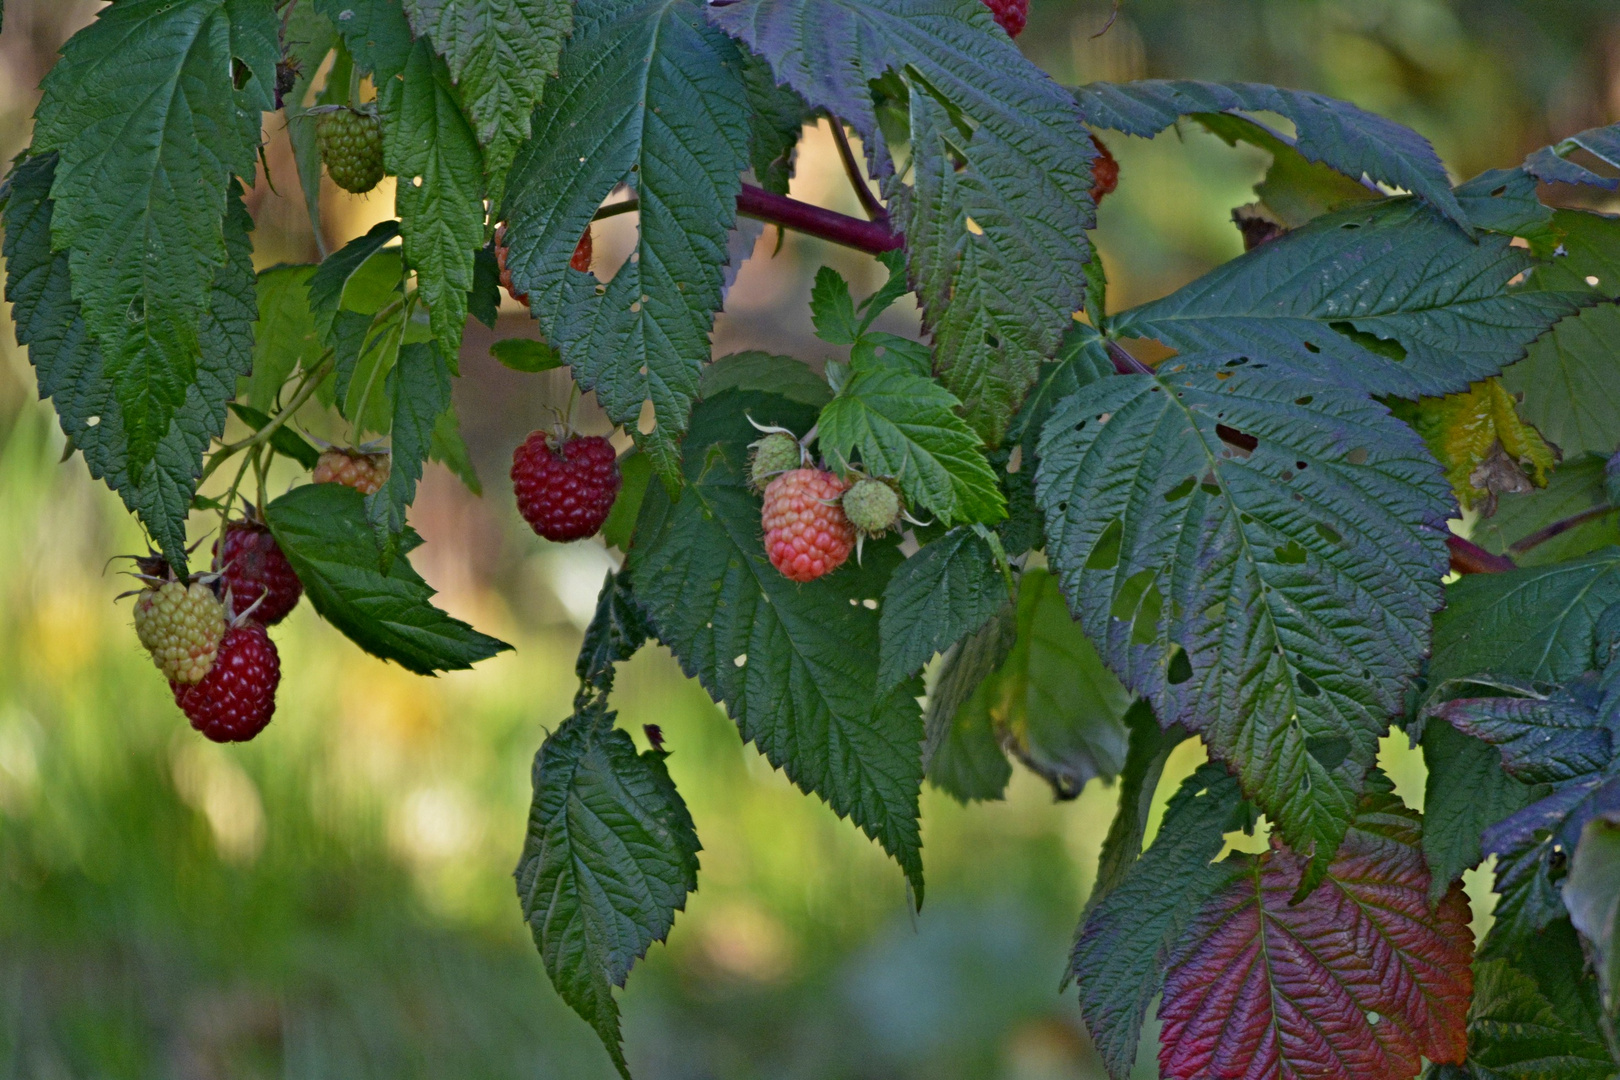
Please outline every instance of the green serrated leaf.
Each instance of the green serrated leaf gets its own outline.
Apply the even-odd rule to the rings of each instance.
[[[648,456],[633,450],[619,459],[622,484],[619,494],[600,532],[604,542],[610,546],[619,548],[621,552],[630,550],[633,531],[652,475],[652,464]]]
[[[1488,234],[1473,240],[1420,201],[1403,197],[1327,214],[1222,266],[1172,294],[1115,316],[1110,327],[1115,335],[1154,337],[1177,349],[1228,351],[1259,361],[1277,360],[1370,393],[1412,397],[1456,392],[1522,358],[1528,345],[1558,321],[1596,297],[1572,292],[1508,292],[1507,282],[1536,263],[1505,236]],[[1278,289],[1276,284],[1309,278],[1313,287]]]
[[[1122,768],[1118,808],[1101,849],[1096,880],[1088,905],[1088,910],[1124,879],[1141,855],[1151,808],[1157,787],[1170,754],[1189,737],[1185,729],[1173,724],[1168,730],[1161,728],[1151,706],[1139,698],[1126,711],[1122,720],[1129,732],[1129,744],[1125,762]]]
[[[1255,186],[1255,193],[1279,223],[1288,228],[1298,227],[1323,214],[1382,197],[1378,191],[1328,165],[1305,158],[1294,141],[1249,118],[1229,113],[1198,113],[1193,116],[1201,125],[1231,146],[1243,141],[1265,150],[1273,156],[1263,180]]]
[[[964,804],[971,801],[1000,799],[1011,776],[1011,765],[999,743],[989,709],[978,701],[979,690],[1010,653],[1016,639],[1017,625],[1013,604],[1005,602],[984,626],[953,644],[946,653],[929,696],[924,718],[925,735],[924,752],[925,774],[930,784]]]
[[[62,47],[62,58],[45,78],[34,127],[34,153],[59,152],[52,183],[51,246],[69,255],[72,293],[86,328],[105,354],[104,374],[122,425],[119,468],[140,485],[149,467],[168,472],[156,455],[175,424],[196,419],[190,396],[209,361],[203,358],[202,323],[233,257],[228,236],[233,176],[254,177],[261,111],[274,107],[268,92],[279,56],[276,19],[268,0],[136,0],[104,9]],[[250,74],[239,91],[232,81],[233,58]]]
[[[1423,851],[1431,872],[1430,901],[1436,903],[1463,871],[1478,865],[1482,858],[1481,835],[1484,830],[1529,805],[1531,788],[1504,773],[1500,751],[1481,740],[1462,733],[1446,722],[1427,722],[1421,738],[1427,772],[1424,807]]]
[[[1558,241],[1558,230],[1554,224],[1554,210],[1539,201],[1535,179],[1519,169],[1504,170],[1492,169],[1455,188],[1458,201],[1476,227],[1485,231],[1524,238],[1531,243],[1533,249],[1550,248]]]
[[[185,523],[201,472],[203,452],[225,427],[226,403],[235,393],[237,380],[251,369],[255,294],[248,232],[252,223],[240,200],[240,188],[233,188],[226,220],[228,260],[216,270],[209,294],[209,308],[197,327],[200,353],[181,405],[164,430],[148,467],[137,472],[113,362],[104,355],[70,292],[70,255],[51,249],[53,203],[49,196],[57,160],[53,153],[26,158],[12,171],[4,214],[7,294],[18,343],[27,346],[42,396],[51,397],[70,447],[80,450],[92,475],[103,479],[140,518],[169,561],[178,569],[187,566]]]
[[[657,484],[648,489],[627,564],[635,575],[638,594],[678,660],[734,718],[745,740],[753,742],[802,789],[822,796],[838,814],[848,816],[898,860],[920,904],[923,890],[917,818],[923,732],[914,681],[882,694],[876,692],[880,617],[863,601],[877,602],[899,558],[892,542],[868,543],[863,564],[850,563],[822,578],[800,586],[781,575],[767,561],[760,535],[760,501],[747,485],[747,445],[758,436],[747,417],[768,415],[794,429],[808,429],[814,410],[771,395],[731,390],[704,400],[695,411],[684,458],[686,488],[677,503]]]
[[[442,54],[476,128],[478,142],[485,147],[491,172],[500,172],[511,163],[517,147],[530,135],[530,115],[541,100],[547,79],[556,73],[559,56],[574,22],[570,0],[408,0],[407,13],[418,37],[430,37]]]
[[[786,196],[793,173],[793,156],[804,124],[813,118],[813,112],[791,88],[777,84],[769,66],[763,59],[751,53],[744,53],[742,75],[747,89],[751,124],[750,157],[755,178],[763,189]]]
[[[308,115],[305,104],[312,82],[319,73],[325,59],[335,46],[342,49],[336,29],[328,18],[316,10],[314,0],[292,0],[285,37],[289,59],[297,65],[292,89],[283,98],[282,107],[311,231],[321,259],[328,254],[321,224],[320,185],[322,166],[316,141],[315,118]],[[327,73],[326,92],[341,84],[346,92],[350,62],[345,48]]]
[[[1221,766],[1209,762],[1187,779],[1170,800],[1156,841],[1088,911],[1076,937],[1069,970],[1078,986],[1082,1016],[1112,1078],[1123,1080],[1131,1072],[1147,1007],[1162,988],[1169,960],[1200,907],[1239,875],[1232,863],[1213,863],[1243,799],[1237,783]]]
[[[478,141],[462,110],[444,61],[433,53],[430,41],[418,39],[399,78],[387,79],[379,95],[386,168],[398,177],[395,196],[406,264],[415,270],[421,297],[428,305],[433,331],[446,358],[458,357],[477,255],[484,242],[483,163]]]
[[[429,457],[447,467],[474,496],[483,495],[482,486],[470,454],[461,433],[459,417],[453,405],[441,412],[434,423],[429,449]]]
[[[872,323],[898,299],[911,290],[907,277],[907,259],[904,250],[893,250],[878,254],[877,259],[889,272],[887,279],[874,293],[861,302],[858,309],[861,314],[858,333],[866,336]]]
[[[1452,505],[1438,467],[1416,435],[1368,398],[1274,364],[1255,364],[1240,357],[1181,354],[1152,375],[1115,376],[1083,387],[1052,412],[1041,439],[1037,494],[1046,517],[1047,553],[1084,628],[1125,685],[1151,700],[1162,723],[1179,723],[1201,734],[1295,848],[1329,859],[1350,820],[1378,743],[1417,669],[1448,564],[1444,524]]]
[[[700,368],[710,357],[709,332],[721,299],[722,270],[742,172],[748,165],[750,130],[741,56],[734,44],[703,21],[702,6],[690,0],[589,0],[576,8],[576,21],[549,98],[555,105],[536,116],[534,135],[512,165],[505,202],[509,272],[582,387],[594,390],[611,420],[636,429],[644,401],[652,400],[655,428],[637,438],[668,482],[679,475],[677,446],[698,389]],[[568,266],[576,244],[603,200],[620,182],[629,182],[639,198],[639,237],[632,257],[607,284]]]
[[[915,675],[934,654],[948,649],[959,639],[978,630],[1009,601],[1008,592],[988,544],[969,528],[959,526],[905,560],[889,580],[880,608],[880,639],[879,688],[886,690]]]
[[[252,372],[247,382],[247,403],[261,411],[273,409],[284,384],[295,369],[312,370],[324,354],[324,342],[310,310],[307,283],[317,268],[307,265],[282,265],[262,271],[257,275],[257,305],[259,317],[253,329],[254,345]]]
[[[966,0],[743,0],[707,8],[709,17],[770,61],[777,78],[797,90],[809,104],[839,117],[859,133],[911,254],[909,271],[935,342],[941,380],[964,403],[971,426],[993,446],[1083,299],[1084,266],[1091,256],[1085,232],[1094,222],[1090,169],[1093,147],[1070,98],[996,30],[986,8]],[[871,84],[887,76],[899,108],[909,110],[910,163],[916,189],[907,191],[895,176]]]
[[[473,284],[468,294],[468,313],[490,329],[494,329],[498,319],[500,302],[499,263],[491,247],[479,248],[475,258]]]
[[[1601,1032],[1581,1024],[1579,1016],[1559,1010],[1545,997],[1535,980],[1502,959],[1481,960],[1474,964],[1474,998],[1468,1014],[1468,1060],[1464,1066],[1445,1069],[1435,1080],[1499,1080],[1610,1080],[1618,1067],[1603,1045]]]
[[[784,398],[793,403],[819,408],[831,400],[833,392],[824,379],[820,378],[808,364],[795,358],[758,351],[747,351],[722,357],[704,369],[699,388],[699,396],[705,399],[713,397],[726,390],[755,391]],[[754,416],[755,421],[769,425],[777,422],[765,416]]]
[[[375,85],[381,86],[405,70],[413,48],[413,36],[400,0],[313,0],[316,9],[333,23],[357,66],[363,72],[371,74]]]
[[[630,737],[613,726],[614,717],[599,700],[585,705],[544,741],[534,765],[534,796],[524,848],[516,872],[518,897],[547,971],[558,993],[597,1031],[621,1075],[629,1080],[612,988],[625,984],[632,966],[655,942],[665,939],[688,894],[695,889],[700,847],[690,816],[657,751],[637,753]]]
[[[436,342],[418,342],[401,345],[396,362],[388,375],[385,396],[390,401],[392,414],[390,458],[391,465],[386,483],[375,493],[366,497],[366,511],[375,531],[378,547],[382,551],[384,573],[397,552],[406,524],[406,511],[414,499],[439,418],[451,408],[451,373]]]
[[[855,306],[847,281],[832,267],[823,266],[818,269],[811,291],[810,304],[811,315],[817,336],[832,345],[853,345],[860,333],[856,325]]]
[[[342,305],[369,314],[381,309],[388,300],[371,305],[377,298],[371,295],[377,286],[357,282],[356,293],[350,294],[348,290],[351,283],[386,244],[399,236],[399,222],[390,218],[374,226],[364,235],[348,242],[344,247],[324,260],[315,270],[308,281],[308,306],[324,338],[330,336],[332,321]],[[387,287],[389,295],[399,284],[399,274],[395,273]],[[369,268],[373,275],[382,263],[380,259]]]
[[[593,692],[605,695],[611,690],[615,665],[631,658],[649,637],[655,636],[655,630],[633,590],[628,573],[609,571],[600,591],[595,614],[586,630],[576,665],[576,673],[581,682],[582,692]]]
[[[1568,876],[1563,885],[1563,899],[1572,923],[1589,946],[1593,955],[1593,962],[1610,1018],[1620,1015],[1620,813],[1612,812],[1586,823],[1571,859]]]
[[[378,548],[362,494],[341,484],[314,484],[297,487],[270,503],[265,515],[279,546],[289,559],[316,611],[365,651],[421,675],[467,668],[511,647],[447,615],[429,603],[434,592],[400,554],[385,573],[379,569]]]
[[[1005,502],[977,435],[955,411],[959,403],[947,390],[929,378],[880,361],[866,362],[855,356],[849,381],[822,411],[818,424],[821,450],[835,468],[849,467],[858,458],[862,469],[871,476],[894,479],[912,505],[926,509],[945,525],[961,522],[994,522],[1005,516]]]

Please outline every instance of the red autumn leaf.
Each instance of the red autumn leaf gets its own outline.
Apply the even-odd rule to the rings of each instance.
[[[1467,900],[1455,883],[1435,911],[1428,906],[1429,875],[1420,848],[1420,818],[1389,791],[1386,783],[1367,795],[1324,883],[1298,904],[1290,903],[1308,862],[1274,841],[1270,853],[1245,859],[1249,872],[1205,904],[1168,974],[1160,1014],[1163,1023],[1160,1062],[1163,1075],[1181,1080],[1265,1080],[1306,1076],[1316,1080],[1405,1080],[1418,1074],[1422,1060],[1460,1064],[1466,1056],[1465,1018],[1470,998],[1473,943]]]

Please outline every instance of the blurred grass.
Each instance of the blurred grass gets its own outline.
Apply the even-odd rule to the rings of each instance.
[[[247,747],[215,748],[190,732],[134,638],[113,555],[143,547],[137,527],[76,457],[58,465],[63,441],[8,333],[0,347],[0,1077],[607,1077],[608,1065],[591,1032],[555,998],[520,920],[510,878],[527,816],[530,758],[570,705],[573,655],[608,557],[600,547],[542,545],[520,526],[501,482],[509,449],[567,389],[561,373],[517,377],[486,357],[489,335],[473,327],[456,392],[468,440],[491,494],[477,501],[432,469],[412,518],[429,543],[414,557],[448,608],[518,647],[474,671],[423,681],[362,655],[303,606],[275,633],[286,673],[275,723]],[[623,994],[629,1058],[643,1078],[1100,1078],[1073,1004],[1055,991],[1115,795],[1098,783],[1067,805],[1020,772],[1005,803],[964,809],[930,791],[922,799],[929,904],[913,922],[898,872],[857,831],[775,774],[661,649],[649,648],[623,671],[615,701],[627,731],[658,722],[705,846],[699,891]],[[1401,0],[1133,0],[1101,39],[1110,3],[1037,0],[1022,46],[1063,82],[1150,75],[1271,80],[1345,96],[1418,127],[1462,176],[1514,161],[1540,142],[1620,116],[1620,21],[1610,1]],[[1097,236],[1117,309],[1166,292],[1241,249],[1228,217],[1265,165],[1188,124],[1153,141],[1107,136],[1122,167],[1122,188],[1102,206]],[[805,307],[812,274],[827,261],[868,291],[880,277],[871,259],[767,231],[737,280],[715,332],[717,352],[760,346],[819,360]],[[0,41],[0,150],[23,146],[36,85],[57,46],[96,6],[11,1]],[[260,180],[252,195],[259,263],[313,258],[313,241],[280,132],[272,124],[267,157],[280,194]],[[794,194],[855,212],[824,131],[805,139]],[[351,200],[326,187],[325,231],[340,242],[390,211],[386,193]],[[1382,758],[1408,801],[1421,801],[1422,761],[1392,737]],[[597,235],[600,266],[628,251],[630,218]],[[1199,761],[1188,745],[1167,772],[1160,799]],[[499,335],[532,334],[532,323],[510,310]]]

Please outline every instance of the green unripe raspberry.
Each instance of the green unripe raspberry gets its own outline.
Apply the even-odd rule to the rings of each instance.
[[[879,480],[860,479],[842,496],[842,505],[846,516],[860,533],[870,536],[879,535],[896,526],[900,521],[901,505],[899,496],[891,486]]]
[[[171,682],[193,684],[200,681],[212,667],[226,624],[223,606],[207,586],[195,582],[188,586],[177,581],[169,581],[156,588],[145,591],[136,602],[134,616],[137,635],[159,669]]]
[[[753,454],[750,472],[750,481],[755,490],[761,491],[777,476],[785,472],[800,468],[802,463],[802,452],[799,442],[789,434],[782,432],[773,432],[752,444]]]
[[[357,195],[373,190],[384,175],[382,131],[380,121],[374,113],[344,107],[318,116],[316,128],[317,144],[329,176],[340,187]]]

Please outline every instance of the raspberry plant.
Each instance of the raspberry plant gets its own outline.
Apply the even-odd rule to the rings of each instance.
[[[1070,798],[1095,778],[1116,781],[1120,799],[1069,963],[1082,1016],[1113,1076],[1131,1073],[1147,1012],[1158,998],[1160,1071],[1170,1077],[1613,1077],[1620,1059],[1616,880],[1620,873],[1620,484],[1620,222],[1577,206],[1579,189],[1620,189],[1620,126],[1586,131],[1458,185],[1418,134],[1338,100],[1273,86],[1160,80],[1061,88],[1015,49],[1024,4],[915,0],[119,0],[66,44],[4,193],[6,298],[70,445],[134,512],[167,562],[159,588],[213,612],[215,578],[191,576],[188,539],[215,525],[275,556],[277,606],[309,605],[362,649],[422,674],[467,667],[507,647],[433,607],[406,516],[430,457],[474,484],[451,399],[466,318],[493,323],[502,285],[527,305],[541,337],[497,342],[496,356],[520,371],[564,366],[635,445],[620,462],[593,442],[592,512],[565,533],[605,532],[626,560],[606,581],[579,658],[576,709],[540,746],[517,892],[549,975],[628,1076],[614,992],[698,886],[698,836],[657,745],[640,752],[609,706],[615,667],[652,638],[667,646],[774,765],[893,855],[918,906],[925,896],[918,793],[926,780],[964,802],[1001,798],[1016,760]],[[1248,252],[1165,297],[1117,311],[1091,240],[1097,202],[1123,181],[1106,139],[1150,136],[1181,123],[1271,154],[1258,202],[1235,213]],[[711,356],[710,337],[739,216],[797,229],[881,259],[888,282],[859,303],[833,270],[817,275],[810,308],[832,357]],[[321,154],[356,153],[353,119],[376,117],[396,215],[313,264],[255,271],[244,195],[272,112],[287,122],[317,237]],[[252,608],[196,649],[170,634],[198,669],[175,697],[206,735],[248,738],[268,720],[280,667]],[[852,218],[788,197],[796,140],[812,120],[831,126],[867,215]],[[1376,764],[1379,739],[1395,729],[1423,746],[1426,815],[1404,806]],[[592,220],[635,213],[635,253],[612,274],[592,263]],[[1494,856],[1495,922],[1476,947],[1459,876]],[[1192,738],[1209,760],[1175,790],[1150,844],[1148,814],[1171,752]],[[839,495],[858,481],[886,498],[859,556]],[[922,311],[922,341],[873,329],[878,316],[909,291]],[[298,430],[321,409],[346,421],[352,444],[319,451]],[[265,474],[278,457],[313,475],[270,499]],[[1269,849],[1223,856],[1227,837],[1265,820]],[[515,469],[528,518],[558,486]],[[771,553],[815,531],[815,567]],[[352,159],[333,178],[367,187],[376,161]],[[1461,500],[1478,544],[1450,529]],[[223,469],[225,496],[198,494]]]

